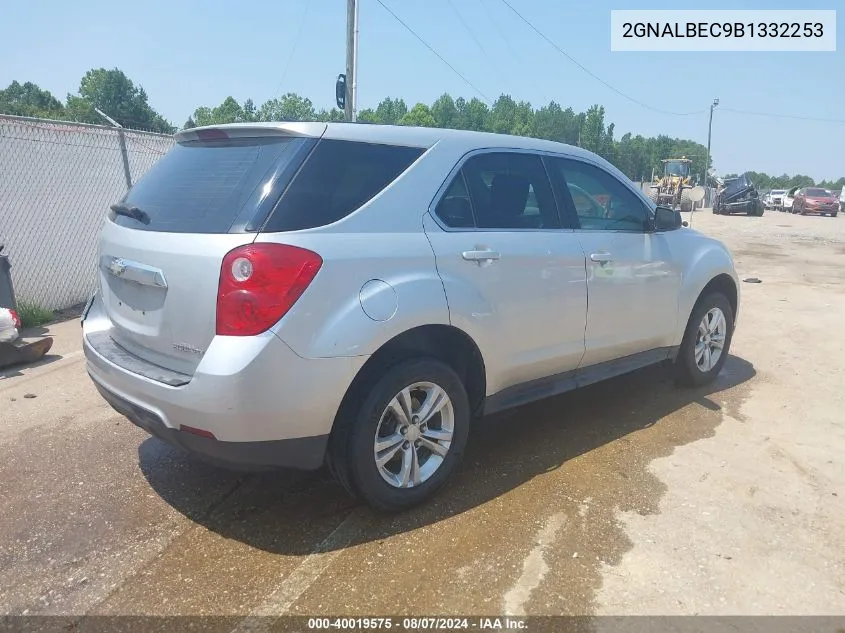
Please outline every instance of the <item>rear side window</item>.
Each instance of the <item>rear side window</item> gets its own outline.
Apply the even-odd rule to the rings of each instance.
[[[410,147],[335,140],[321,140],[318,144],[288,188],[262,231],[273,232],[307,229],[324,226],[346,217],[370,200],[389,185],[399,176],[423,153],[423,149]]]
[[[113,221],[120,225],[139,230],[185,233],[227,233],[244,214],[249,217],[268,201],[265,188],[273,175],[300,158],[297,150],[303,146],[305,139],[285,137],[258,137],[207,141],[188,141],[179,143],[150,169],[129,191],[123,203],[142,210],[150,220],[146,223],[121,215],[112,215]]]

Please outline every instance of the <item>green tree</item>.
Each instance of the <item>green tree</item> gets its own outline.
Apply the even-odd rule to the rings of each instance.
[[[400,119],[399,124],[401,125],[427,127],[435,127],[436,123],[429,107],[422,103],[417,103],[411,110]]]
[[[371,108],[367,108],[362,110],[358,111],[357,116],[357,121],[364,123],[382,123],[376,111]]]
[[[581,132],[581,147],[598,154],[600,154],[606,145],[606,132],[604,120],[605,114],[604,106],[594,105],[587,110],[585,115]]]
[[[408,113],[408,108],[403,99],[392,99],[388,97],[379,103],[375,111],[375,119],[373,122],[392,125],[398,124],[401,119]]]
[[[328,110],[323,109],[316,113],[315,120],[322,122],[339,122],[344,121],[344,112],[336,108],[332,108]]]
[[[534,112],[534,129],[536,137],[563,143],[578,144],[578,120],[572,108],[563,109],[560,105],[553,101]]]
[[[458,110],[452,97],[448,94],[444,93],[432,104],[431,111],[438,128],[449,128],[454,129],[458,127]]]
[[[205,107],[201,107],[197,108],[191,117],[197,126],[217,125],[229,123],[244,122],[249,121],[246,113],[243,107],[230,95],[218,106],[213,108]]]
[[[490,131],[501,134],[511,134],[516,127],[517,105],[515,101],[508,95],[503,94],[494,102],[490,112]]]
[[[174,126],[149,106],[147,92],[140,86],[136,87],[129,77],[117,68],[109,70],[100,68],[89,70],[82,78],[77,95],[67,95],[66,112],[71,120],[93,123],[103,123],[102,117],[95,112],[96,107],[125,127],[129,127],[165,133],[175,132]]]
[[[242,108],[243,112],[243,121],[248,122],[259,120],[257,119],[258,114],[256,108],[252,99],[247,99],[244,103]]]
[[[488,123],[490,116],[490,111],[486,103],[476,98],[474,98],[467,102],[462,96],[455,101],[457,113],[457,128],[461,129],[477,131],[489,131]]]
[[[317,117],[313,104],[310,99],[301,96],[295,93],[286,93],[281,98],[268,100],[261,107],[258,112],[257,119],[260,121],[313,121]]]
[[[513,124],[511,134],[528,137],[535,136],[535,130],[534,111],[529,102],[522,101],[515,105]]]
[[[0,90],[0,113],[22,116],[49,118],[60,118],[64,112],[64,106],[48,91],[43,89],[31,82],[20,83],[13,80],[6,89]]]

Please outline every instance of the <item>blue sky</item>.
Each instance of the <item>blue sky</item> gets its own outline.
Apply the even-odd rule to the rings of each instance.
[[[290,90],[309,97],[319,108],[333,105],[335,78],[345,68],[345,0],[253,0],[249,2],[178,0],[124,4],[95,0],[83,4],[43,0],[36,5],[15,2],[5,7],[0,29],[0,87],[14,80],[35,82],[61,99],[77,90],[80,77],[91,67],[118,67],[148,91],[151,105],[179,126],[198,105],[217,105],[228,95],[260,103]],[[705,111],[715,96],[722,102],[714,117],[712,151],[718,173],[752,170],[772,173],[805,173],[817,179],[845,176],[845,124],[743,115],[727,109],[845,120],[845,53],[840,35],[837,53],[638,53],[610,52],[610,9],[689,8],[674,1],[654,0],[644,3],[616,0],[510,0],[519,11],[582,64],[620,90],[647,104],[678,112]],[[597,102],[606,106],[608,122],[615,122],[617,138],[626,132],[654,135],[661,133],[706,142],[707,114],[670,117],[630,103],[584,73],[528,28],[499,0],[384,0],[394,11],[491,100],[503,92],[538,106],[552,100],[580,111]],[[402,96],[411,107],[417,101],[430,103],[443,92],[469,97],[478,95],[399,24],[374,0],[360,0],[359,108],[374,106],[385,96]],[[696,8],[797,9],[834,9],[840,0],[767,0],[716,2]],[[485,53],[455,14],[458,10]],[[842,10],[838,14],[837,32],[842,32]]]

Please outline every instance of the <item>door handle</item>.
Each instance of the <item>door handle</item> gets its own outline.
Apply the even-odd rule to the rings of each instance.
[[[591,261],[603,264],[614,261],[611,254],[607,252],[598,252],[596,253],[592,253],[590,256]]]
[[[499,252],[491,250],[472,250],[468,251],[464,251],[462,254],[462,259],[469,261],[483,262],[488,261],[497,260],[501,258],[501,254]]]

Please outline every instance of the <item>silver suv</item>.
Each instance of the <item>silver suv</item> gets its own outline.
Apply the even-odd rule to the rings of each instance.
[[[700,385],[713,381],[727,357],[738,308],[738,283],[731,256],[722,244],[682,225],[680,214],[654,205],[620,171],[590,152],[549,141],[461,131],[354,124],[274,123],[199,128],[178,133],[176,146],[112,208],[100,235],[99,286],[82,319],[88,372],[104,398],[119,412],[156,437],[221,464],[249,468],[283,466],[314,470],[327,463],[340,483],[374,507],[391,511],[419,503],[445,483],[462,458],[472,419],[660,362],[670,364],[680,383]]]

